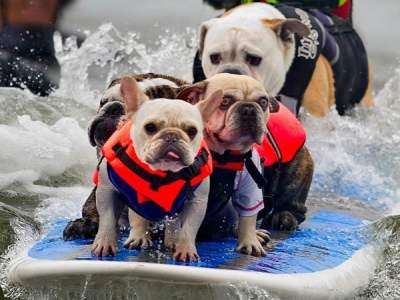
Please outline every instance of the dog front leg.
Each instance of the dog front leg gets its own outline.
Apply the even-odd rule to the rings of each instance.
[[[265,256],[266,253],[260,241],[260,235],[256,231],[256,227],[257,215],[252,216],[242,216],[239,218],[238,235],[238,246],[236,249],[236,251],[246,254],[256,256]]]
[[[199,259],[195,243],[197,234],[206,212],[209,189],[209,178],[206,178],[201,184],[194,193],[194,198],[191,200],[186,202],[184,209],[178,217],[178,221],[181,225],[175,245],[175,250],[173,258],[177,260],[187,261],[198,261]]]
[[[97,256],[115,255],[117,251],[117,220],[122,209],[122,204],[118,201],[117,193],[109,180],[105,162],[100,167],[100,184],[96,191],[96,205],[99,215],[99,229],[93,244],[92,247],[92,253]]]
[[[152,242],[150,236],[149,230],[149,226],[150,222],[136,213],[130,208],[128,214],[130,226],[130,232],[128,237],[124,244],[124,247],[129,249],[138,248],[146,249],[152,246]]]
[[[181,222],[180,218],[175,218],[171,219],[166,219],[165,223],[164,244],[166,248],[174,249],[178,239],[178,234],[179,236],[181,226]]]

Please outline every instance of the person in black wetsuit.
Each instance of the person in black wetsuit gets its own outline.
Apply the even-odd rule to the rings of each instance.
[[[66,5],[72,2],[72,0],[0,0],[0,87],[15,87],[29,90],[34,93],[43,96],[47,95],[58,86],[60,78],[60,67],[55,55],[53,40],[53,35],[56,27],[59,14]]]

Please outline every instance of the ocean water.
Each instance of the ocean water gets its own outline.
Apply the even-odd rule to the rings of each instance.
[[[90,176],[96,161],[94,149],[89,145],[86,132],[87,124],[94,115],[102,92],[112,77],[125,72],[155,72],[171,74],[190,81],[192,58],[196,48],[196,21],[212,13],[193,1],[194,8],[204,9],[201,14],[182,20],[182,26],[175,20],[170,29],[165,29],[166,15],[182,5],[173,0],[170,6],[159,4],[166,9],[148,19],[142,16],[134,30],[128,30],[125,21],[97,25],[94,20],[87,26],[90,30],[82,47],[78,48],[73,38],[62,44],[59,36],[55,36],[57,55],[62,67],[61,88],[49,97],[37,97],[28,92],[14,89],[0,89],[0,138],[2,142],[0,149],[0,285],[7,298],[14,299],[124,299],[130,296],[119,294],[118,286],[99,286],[93,283],[78,287],[75,291],[65,291],[60,283],[43,290],[27,290],[9,283],[6,276],[7,270],[13,260],[26,254],[29,247],[43,235],[53,220],[79,217],[81,205],[90,191]],[[339,117],[334,110],[322,120],[306,115],[301,116],[308,133],[307,144],[317,165],[309,201],[311,206],[321,206],[349,211],[366,218],[376,220],[375,231],[384,249],[379,265],[368,287],[359,293],[358,299],[400,299],[400,218],[395,215],[400,213],[400,104],[400,64],[397,59],[397,45],[400,41],[392,37],[393,44],[368,46],[377,65],[376,88],[376,107],[368,109],[356,109],[350,117]],[[138,299],[167,298],[173,299],[198,298],[225,299],[272,298],[267,292],[245,286],[212,286],[198,290],[182,286],[174,289],[162,288],[150,297],[152,282],[136,282],[131,288],[131,298]],[[90,7],[90,0],[85,4],[81,1],[78,5],[82,10],[79,15],[65,16],[66,20],[84,19],[86,13],[82,7]],[[101,20],[101,12],[107,10],[107,4],[102,3],[93,12]],[[359,14],[369,17],[373,13],[361,4]],[[397,8],[394,1],[388,1],[388,16]],[[373,33],[369,43],[380,42]],[[153,11],[148,4],[144,4],[141,10]],[[122,10],[127,1],[122,1],[118,9]],[[368,37],[368,26],[361,31]],[[161,21],[153,27],[154,20],[158,17]],[[129,12],[121,13],[126,19]],[[372,0],[365,3],[373,5]]]

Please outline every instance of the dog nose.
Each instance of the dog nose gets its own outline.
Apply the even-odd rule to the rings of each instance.
[[[256,117],[257,112],[256,107],[253,106],[255,105],[247,104],[243,104],[239,109],[240,116],[246,118],[251,118]]]
[[[224,68],[223,73],[227,73],[237,75],[242,75],[242,72],[240,70],[232,68],[227,68],[229,69],[225,69]]]
[[[179,138],[177,134],[173,133],[168,133],[164,135],[163,134],[163,138],[166,143],[172,144],[178,142]]]

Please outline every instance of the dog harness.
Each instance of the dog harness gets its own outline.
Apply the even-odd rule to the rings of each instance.
[[[193,164],[177,172],[155,170],[151,169],[149,165],[139,159],[134,149],[130,135],[132,122],[128,121],[123,127],[115,132],[105,144],[102,149],[103,155],[107,162],[107,169],[109,178],[118,191],[122,192],[124,200],[128,206],[141,216],[149,220],[156,221],[168,216],[173,216],[182,211],[183,207],[185,201],[193,197],[193,192],[199,186],[202,181],[212,173],[212,160],[207,146],[203,140],[201,146]],[[102,183],[97,180],[97,185]]]
[[[359,36],[352,26],[351,21],[341,17],[350,17],[351,1],[344,1],[337,7],[337,11],[327,10],[311,3],[292,2],[296,7],[280,4],[274,6],[287,18],[295,18],[310,28],[310,35],[302,38],[295,36],[296,44],[296,52],[294,60],[287,74],[285,83],[280,92],[282,102],[292,108],[290,100],[295,100],[297,104],[296,112],[298,113],[305,92],[314,72],[316,63],[320,54],[327,58],[333,70],[334,75],[336,107],[338,113],[342,115],[361,101],[367,89],[369,80],[367,54],[364,46]]]
[[[309,28],[311,35],[301,38],[295,34],[295,42],[296,46],[294,59],[287,73],[285,82],[279,94],[281,100],[293,113],[298,114],[306,90],[312,78],[319,55],[323,54],[331,64],[334,74],[336,107],[338,112],[342,115],[356,104],[360,102],[368,86],[369,79],[368,68],[368,62],[365,48],[359,36],[351,24],[351,0],[343,1],[336,0],[328,1],[272,1],[267,3],[273,4],[286,18],[297,18]],[[205,79],[198,52],[193,63],[193,71],[194,83]],[[255,2],[266,2],[264,1],[246,1],[246,3]],[[326,6],[330,9],[322,9]]]
[[[262,144],[254,146],[260,157],[263,169],[262,175],[252,161],[252,150],[246,153],[241,153],[233,151],[226,151],[223,155],[212,152],[214,170],[210,178],[210,191],[206,215],[206,219],[215,218],[225,207],[231,199],[234,192],[234,182],[237,171],[242,171],[245,167],[260,189],[263,189],[264,205],[273,198],[274,187],[272,186],[273,178],[279,175],[282,164],[290,162],[305,143],[306,136],[305,131],[301,124],[293,114],[283,105],[279,103],[279,108],[277,112],[271,113],[267,125],[268,130],[264,137]]]

